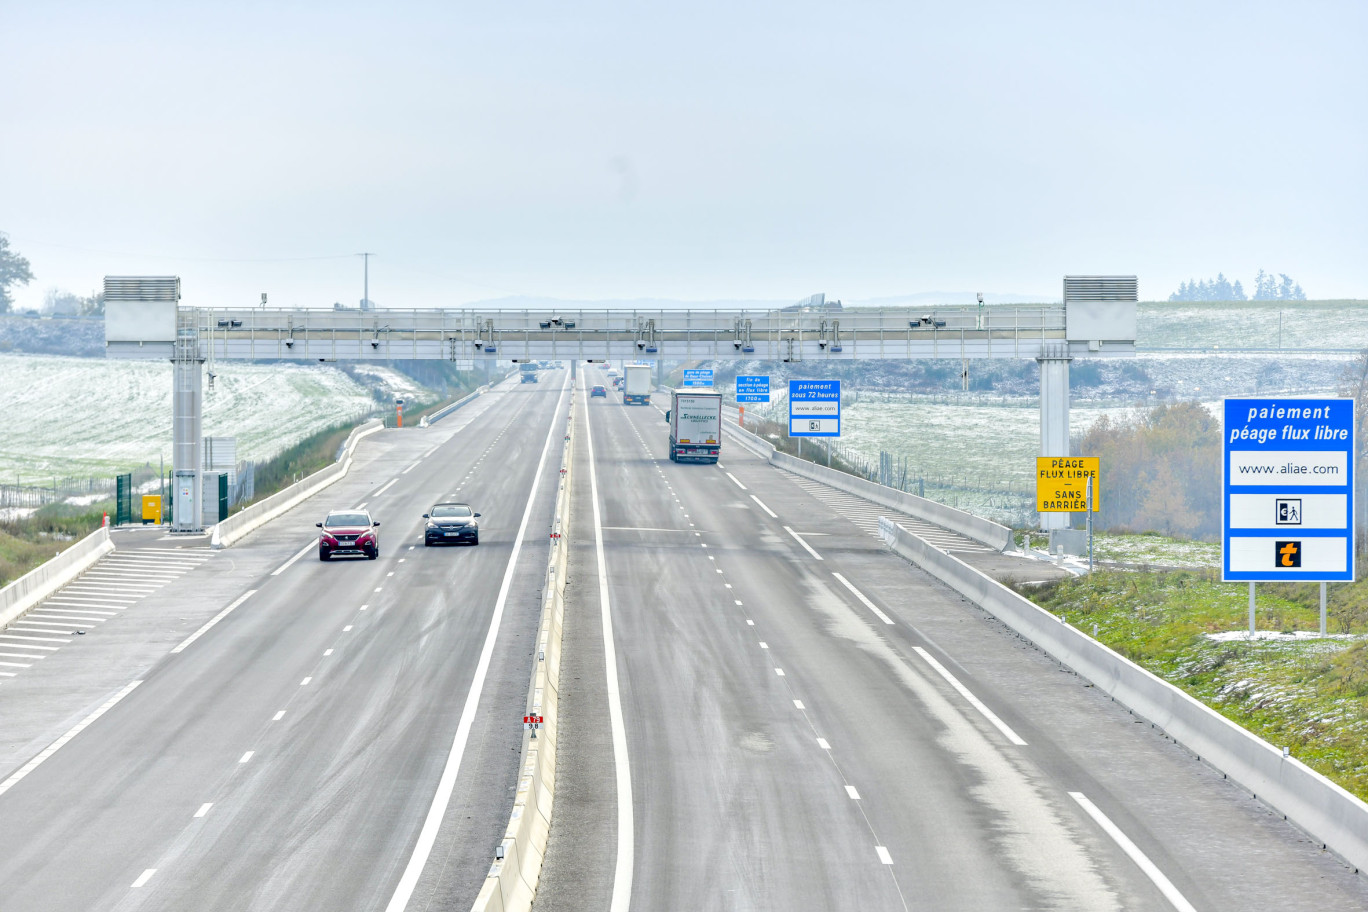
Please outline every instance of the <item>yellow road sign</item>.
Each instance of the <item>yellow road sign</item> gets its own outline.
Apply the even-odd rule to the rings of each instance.
[[[1092,506],[1095,513],[1100,510],[1099,457],[1037,457],[1037,512],[1087,512],[1088,478],[1093,478]]]

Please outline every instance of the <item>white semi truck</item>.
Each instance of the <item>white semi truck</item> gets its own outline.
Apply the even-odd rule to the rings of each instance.
[[[722,434],[722,395],[716,392],[676,389],[671,392],[671,408],[665,415],[670,428],[670,457],[672,461],[718,463]]]
[[[639,365],[632,364],[624,366],[624,405],[649,405],[652,385],[652,367],[648,365]]]

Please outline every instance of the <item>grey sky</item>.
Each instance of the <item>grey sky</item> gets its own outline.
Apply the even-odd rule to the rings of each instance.
[[[849,301],[944,289],[1056,296],[1065,272],[1138,272],[1144,297],[1165,297],[1182,279],[1225,273],[1249,283],[1258,267],[1290,273],[1315,297],[1367,296],[1368,126],[1368,3],[1245,2],[608,4],[528,1],[513,4],[173,3],[0,2],[0,223],[38,278],[18,299],[33,307],[53,285],[86,293],[107,273],[179,273],[188,304],[250,304],[267,290],[274,304],[327,305],[361,297],[359,259],[292,260],[373,250],[371,296],[383,306],[448,306],[507,295],[793,300],[818,289]]]

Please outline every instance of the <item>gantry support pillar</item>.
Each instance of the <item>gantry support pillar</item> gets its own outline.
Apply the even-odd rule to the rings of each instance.
[[[1045,457],[1067,457],[1070,453],[1069,400],[1069,369],[1070,359],[1067,343],[1060,343],[1043,349],[1037,361],[1040,366],[1040,431],[1041,437],[1040,456]],[[1070,528],[1070,513],[1040,513],[1040,529],[1045,530]]]

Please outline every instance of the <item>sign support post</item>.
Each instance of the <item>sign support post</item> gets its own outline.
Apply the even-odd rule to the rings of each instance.
[[[1093,574],[1094,566],[1093,537],[1093,515],[1094,475],[1089,475],[1087,481],[1087,511],[1086,515],[1088,534],[1089,574]]]
[[[1320,584],[1320,635],[1323,639],[1327,634],[1327,583],[1323,581]]]

